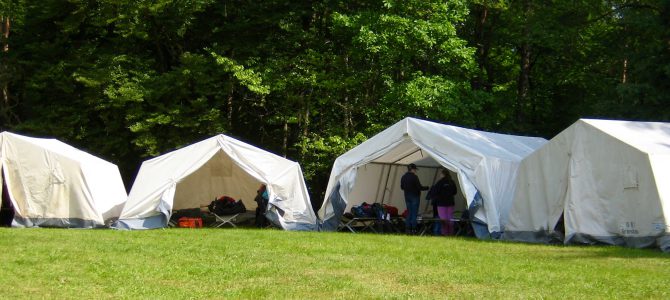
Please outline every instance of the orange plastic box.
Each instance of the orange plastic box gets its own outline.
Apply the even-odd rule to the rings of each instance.
[[[178,224],[180,228],[201,228],[202,226],[202,218],[196,218],[182,217],[178,219]]]

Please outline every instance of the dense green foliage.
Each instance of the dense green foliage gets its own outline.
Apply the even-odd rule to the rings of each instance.
[[[0,228],[0,259],[3,263],[0,286],[4,287],[2,297],[8,299],[139,299],[446,299],[667,299],[670,294],[670,262],[667,255],[656,250],[598,246],[574,247],[520,244],[456,238],[285,231],[249,229],[176,229],[141,231],[44,229],[14,229]]]
[[[119,164],[128,186],[142,160],[223,132],[302,163],[314,199],[320,199],[333,160],[340,154],[389,125],[408,115],[483,130],[551,137],[582,116],[655,121],[670,121],[670,0],[559,1],[493,0],[254,1],[242,0],[5,0],[0,2],[1,31],[0,40],[0,128],[26,134],[55,137]]]

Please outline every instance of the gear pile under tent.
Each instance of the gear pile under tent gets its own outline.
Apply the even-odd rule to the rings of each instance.
[[[670,183],[670,123],[581,119],[560,133],[540,149],[522,161],[519,171],[518,185],[510,213],[510,221],[503,236],[504,239],[531,242],[562,242],[566,244],[609,244],[640,248],[658,246],[665,252],[670,252]]]
[[[166,227],[173,212],[177,210],[203,207],[219,196],[225,195],[243,201],[246,208],[256,208],[254,198],[260,185],[266,185],[269,196],[269,203],[265,216],[277,226],[287,230],[316,230],[316,216],[313,211],[300,165],[296,162],[284,158],[227,136],[221,134],[202,141],[165,154],[143,162],[129,194],[127,202],[115,227],[119,229],[149,229]]]
[[[15,227],[43,227],[88,228],[106,227],[119,216],[127,195],[118,167],[113,164],[54,139],[33,138],[2,131],[0,135],[0,160],[2,167],[2,218],[4,225]]]
[[[506,222],[506,216],[511,204],[519,162],[525,157],[546,143],[544,138],[507,135],[474,130],[412,118],[405,118],[337,158],[331,172],[324,201],[319,211],[322,230],[336,230],[340,224],[343,213],[350,211],[351,207],[363,203],[380,203],[395,206],[401,211],[405,209],[404,195],[400,188],[400,178],[410,163],[415,163],[418,167],[417,173],[422,184],[428,186],[438,179],[442,166],[457,175],[458,192],[465,200],[461,206],[469,211],[477,238],[498,238]],[[420,210],[425,206],[424,193]]]

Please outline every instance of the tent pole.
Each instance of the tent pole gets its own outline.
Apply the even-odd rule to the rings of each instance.
[[[397,174],[397,169],[396,169],[393,174],[394,175],[392,181],[392,182],[396,182]],[[393,195],[393,189],[391,189],[389,195],[389,199],[392,199]],[[399,165],[393,165],[397,167]]]
[[[389,166],[386,178],[385,185],[383,191],[382,197],[381,200],[381,204],[384,204],[384,201],[386,193],[388,186],[389,179],[392,167],[394,166],[390,165]]]
[[[396,163],[418,152],[421,152],[421,155],[423,159],[423,155],[422,150],[423,149],[419,148],[417,150],[398,159],[393,162],[392,164],[398,164]]]
[[[379,175],[379,179],[375,196],[375,202],[378,202],[381,185],[384,175],[385,168],[387,167],[386,165],[382,165],[382,169],[380,171]],[[383,194],[382,197],[381,201],[383,202]]]
[[[392,163],[388,163],[370,162],[372,163],[367,163],[370,164],[384,165],[397,166],[401,166],[405,167],[408,165],[406,164]],[[429,169],[438,168],[443,168],[442,166],[438,166],[422,165],[417,164],[417,167],[420,168],[431,168]]]

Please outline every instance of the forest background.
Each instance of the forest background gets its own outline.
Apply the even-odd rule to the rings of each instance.
[[[129,189],[142,161],[221,132],[301,163],[314,205],[319,208],[334,158],[407,115],[479,130],[550,138],[581,117],[652,121],[670,121],[670,0],[557,1],[511,0],[363,0],[264,1],[229,0],[0,0],[0,129],[38,137],[53,137],[118,164]]]

